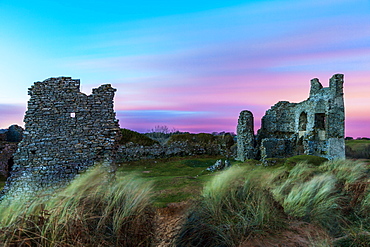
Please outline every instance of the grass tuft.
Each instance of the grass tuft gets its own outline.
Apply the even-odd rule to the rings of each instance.
[[[323,171],[328,171],[334,174],[339,181],[346,183],[354,183],[366,177],[368,170],[369,170],[366,164],[360,161],[342,160],[331,160],[333,161],[328,161],[324,163],[319,167]]]
[[[109,180],[109,173],[104,167],[97,166],[78,177],[67,187],[53,195],[43,195],[37,198],[33,197],[0,202],[0,228],[3,233],[0,239],[5,246],[25,241],[33,246],[144,246],[149,246],[151,234],[150,212],[151,196],[151,183],[146,182],[132,175]]]
[[[235,246],[250,235],[265,231],[282,227],[281,213],[275,203],[271,195],[265,190],[261,189],[257,182],[247,175],[245,166],[243,168],[235,166],[219,174],[206,184],[203,191],[201,200],[197,206],[192,210],[177,239],[177,246]]]
[[[336,191],[336,185],[337,181],[334,176],[324,174],[313,177],[311,180],[293,186],[290,192],[284,199],[282,205],[286,213],[294,217],[300,218],[307,222],[316,223],[328,229],[331,229],[332,224],[340,218],[337,201],[339,200],[339,195],[335,193]]]

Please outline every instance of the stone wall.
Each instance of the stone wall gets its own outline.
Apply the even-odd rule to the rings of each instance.
[[[117,147],[116,141],[119,137],[119,126],[113,108],[113,98],[116,90],[107,84],[93,90],[91,96],[80,92],[80,80],[67,77],[49,78],[42,82],[36,82],[29,90],[30,99],[28,103],[28,109],[24,118],[25,126],[24,136],[14,157],[13,171],[8,179],[3,193],[10,190],[15,193],[19,192],[45,190],[58,188],[65,185],[79,173],[98,162],[104,162],[112,165],[111,169],[114,170],[114,157]]]
[[[321,156],[330,159],[341,158],[345,158],[344,127],[344,121],[343,78],[343,74],[336,74],[330,80],[329,87],[324,88],[317,78],[311,80],[311,88],[309,98],[303,102],[297,103],[292,103],[285,101],[280,101],[268,110],[262,120],[261,127],[256,136],[251,134],[246,135],[244,129],[254,129],[250,120],[253,116],[251,112],[246,119],[242,113],[239,118],[238,129],[238,159],[243,161],[249,158],[259,159],[274,158],[282,158],[302,154]],[[254,149],[254,154],[251,155],[250,149]]]
[[[235,157],[235,151],[218,144],[208,145],[193,144],[186,142],[177,141],[169,144],[164,145],[156,144],[149,146],[145,146],[134,143],[127,143],[120,146],[117,153],[117,163],[120,163],[133,161],[149,159],[168,158],[178,156],[185,156],[208,155],[220,155],[224,156],[228,158]]]
[[[9,176],[9,173],[12,168],[14,161],[13,156],[17,149],[18,143],[2,142],[0,142],[0,172],[2,176],[7,177]]]
[[[14,162],[13,160],[13,156],[17,149],[18,145],[18,143],[22,140],[23,134],[23,128],[17,125],[12,125],[7,129],[1,129],[0,132],[0,174],[6,177],[10,175],[9,173],[12,168]]]

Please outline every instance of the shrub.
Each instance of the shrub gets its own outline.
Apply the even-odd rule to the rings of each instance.
[[[121,129],[122,136],[119,142],[121,144],[125,144],[131,142],[141,145],[146,146],[150,146],[155,144],[159,144],[159,142],[152,139],[143,134],[130,130],[126,129]]]
[[[3,233],[0,238],[4,246],[23,242],[33,246],[150,246],[151,229],[150,212],[149,206],[151,202],[151,185],[138,179],[134,176],[127,176],[114,180],[109,180],[109,173],[103,167],[96,167],[75,179],[68,187],[58,192],[54,196],[48,195],[36,197],[2,201],[0,207],[0,228]]]

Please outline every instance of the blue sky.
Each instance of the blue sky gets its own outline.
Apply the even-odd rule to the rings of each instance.
[[[308,97],[310,79],[317,77],[327,87],[329,77],[336,73],[344,73],[347,128],[347,136],[370,136],[370,0],[286,1],[282,0],[268,1],[57,1],[0,1],[0,71],[1,75],[0,128],[4,128],[14,123],[21,124],[28,98],[27,89],[36,81],[41,81],[49,77],[68,76],[81,79],[82,91],[89,94],[92,88],[108,82],[118,89],[115,100],[115,108],[122,127],[143,132],[157,125],[164,125],[184,131],[198,132],[235,131],[240,110],[249,109],[254,113],[257,128],[265,111],[279,100],[302,101]]]

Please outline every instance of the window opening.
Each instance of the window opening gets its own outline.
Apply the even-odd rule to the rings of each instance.
[[[299,120],[299,131],[306,131],[307,125],[307,114],[304,112],[303,111],[300,115]]]
[[[11,172],[12,172],[14,163],[14,160],[12,156],[8,161],[7,164],[7,177],[9,177]]]
[[[324,113],[319,113],[315,114],[315,128],[319,130],[325,130],[326,122],[326,117]]]

